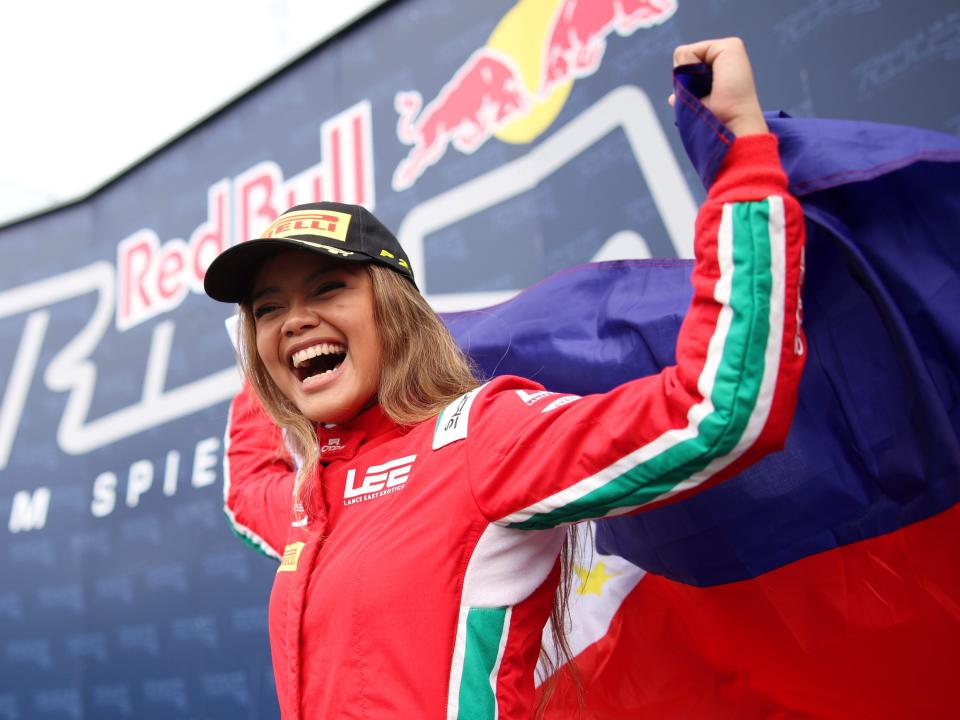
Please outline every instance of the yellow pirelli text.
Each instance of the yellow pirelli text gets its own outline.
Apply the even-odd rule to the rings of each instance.
[[[296,238],[300,236],[315,236],[345,242],[351,219],[351,214],[329,210],[304,210],[284,214],[271,224],[263,234],[261,238]]]
[[[286,546],[279,566],[277,572],[296,571],[301,553],[305,544],[304,542],[294,542]]]

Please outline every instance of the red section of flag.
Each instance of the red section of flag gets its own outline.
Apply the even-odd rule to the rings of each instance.
[[[702,589],[647,575],[624,601],[606,636],[578,656],[585,687],[584,720],[650,718],[947,718],[956,713],[956,668],[960,659],[960,566],[955,557],[960,543],[960,505],[937,516],[885,535],[808,557],[754,579]],[[572,683],[564,675],[544,717],[555,720],[577,717]]]

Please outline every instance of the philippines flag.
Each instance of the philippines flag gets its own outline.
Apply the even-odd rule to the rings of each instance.
[[[954,678],[960,655],[960,441],[960,139],[922,130],[856,122],[794,119],[782,114],[768,117],[795,195],[803,202],[807,220],[806,282],[803,303],[809,354],[794,423],[785,449],[736,477],[697,495],[635,516],[602,521],[595,530],[597,552],[575,571],[572,640],[585,685],[584,718],[691,717],[941,718],[955,716]],[[584,266],[559,273],[495,309],[445,316],[455,336],[487,373],[531,376],[553,390],[582,394],[603,391],[672,363],[676,334],[690,297],[688,261],[622,261]],[[707,185],[722,161],[731,136],[696,100],[709,90],[709,71],[695,65],[677,74],[677,122],[688,153]],[[547,718],[575,718],[578,704],[570,678],[562,672]]]

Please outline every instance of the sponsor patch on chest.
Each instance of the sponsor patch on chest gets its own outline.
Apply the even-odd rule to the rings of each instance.
[[[279,566],[276,572],[292,572],[297,570],[299,558],[305,545],[305,542],[294,542],[286,546]]]
[[[352,468],[347,471],[344,493],[343,505],[351,505],[374,499],[403,490],[417,456],[410,455],[367,468],[361,477],[357,469]]]

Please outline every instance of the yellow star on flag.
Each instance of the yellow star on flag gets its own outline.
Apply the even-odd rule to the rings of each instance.
[[[575,565],[573,569],[581,581],[576,591],[579,595],[594,594],[600,597],[603,587],[609,580],[622,574],[618,572],[609,573],[603,562],[599,562],[592,568],[586,568]]]

